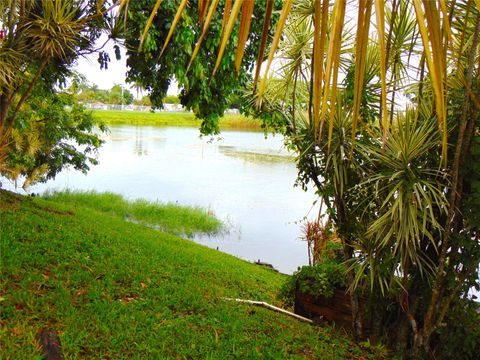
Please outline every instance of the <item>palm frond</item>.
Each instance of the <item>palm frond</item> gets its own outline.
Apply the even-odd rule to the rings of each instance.
[[[333,22],[332,29],[332,34],[330,35],[329,46],[327,56],[327,60],[324,79],[322,105],[319,130],[315,134],[315,142],[317,143],[322,137],[323,129],[326,117],[327,107],[330,98],[331,100],[331,109],[335,109],[337,96],[336,91],[336,81],[332,82],[333,86],[331,90],[330,88],[332,73],[333,75],[333,79],[336,80],[340,66],[340,53],[342,32],[345,20],[346,0],[336,0],[334,6],[332,13]],[[334,117],[331,117],[331,121],[329,127],[329,140],[333,130],[333,121]],[[330,148],[330,140],[328,145]]]
[[[162,2],[162,0],[157,0],[146,24],[141,37],[140,41],[139,50],[141,50],[147,34],[153,22],[153,20]]]
[[[376,172],[369,176],[363,185],[370,186],[371,191],[375,194],[375,199],[383,199],[379,209],[378,217],[372,221],[367,230],[367,236],[374,240],[377,251],[392,251],[393,256],[398,256],[403,267],[407,262],[416,264],[428,273],[428,266],[424,255],[421,251],[421,242],[428,241],[436,248],[436,239],[435,234],[443,230],[438,220],[441,214],[446,214],[448,204],[444,191],[446,186],[444,174],[436,168],[430,168],[426,166],[425,155],[439,147],[439,141],[435,134],[435,127],[431,121],[415,122],[415,115],[409,111],[406,116],[400,117],[396,126],[392,127],[388,137],[384,142],[383,148],[372,144],[367,146],[362,144],[358,145],[360,149],[376,166]]]
[[[220,45],[215,66],[213,72],[212,77],[214,76],[219,67],[229,39],[234,27],[236,19],[237,19],[239,12],[244,0],[236,0],[233,6],[227,23],[225,27],[222,32],[222,36]]]
[[[182,1],[177,10],[177,12],[173,21],[166,39],[164,44],[160,52],[159,58],[161,58],[161,57],[169,42],[178,23],[180,19],[184,9],[187,4],[188,0],[182,0]]]
[[[285,0],[277,27],[275,35],[273,39],[266,67],[265,74],[260,85],[258,92],[257,105],[261,104],[262,97],[265,90],[266,82],[268,73],[280,40],[286,20],[292,6],[292,0]]]
[[[384,136],[383,134],[384,139],[388,131],[387,101],[387,90],[386,79],[387,75],[386,62],[385,30],[384,19],[384,7],[385,5],[384,0],[375,0],[375,8],[377,25],[378,33],[378,38],[380,54],[380,75],[382,92],[381,99],[381,109],[382,117],[381,122],[383,130]]]
[[[262,62],[263,62],[268,38],[271,18],[274,2],[273,0],[266,0],[266,8],[261,38],[258,54],[256,66],[255,76],[253,82],[253,92],[256,92],[257,83],[259,78],[261,67]]]
[[[425,13],[419,0],[413,0],[419,29],[424,47],[425,54],[432,81],[432,86],[435,97],[435,103],[438,123],[442,136],[442,157],[445,166],[447,161],[447,153],[448,141],[446,112],[445,101],[445,74],[446,70],[445,57],[445,53],[442,42],[442,36],[438,12],[435,3],[425,0],[423,4],[425,8]]]
[[[188,65],[187,69],[187,73],[190,68],[197,55],[204,38],[209,28],[212,19],[219,2],[219,0],[213,0],[213,1],[210,6],[203,28],[202,33],[200,37],[197,42],[191,58]]]
[[[83,40],[88,40],[81,34],[84,27],[83,13],[69,1],[65,0],[61,0],[54,2],[43,0],[42,5],[43,13],[35,15],[35,17],[25,25],[25,33],[31,40],[30,46],[32,50],[38,53],[45,59],[64,59],[74,53],[77,45]]]
[[[314,130],[316,134],[318,128],[320,119],[320,111],[321,89],[323,78],[324,58],[325,46],[327,34],[328,10],[328,0],[323,0],[321,8],[320,5],[320,1],[315,1],[314,32],[314,45],[313,50],[314,54],[313,59],[314,62],[313,67],[313,75],[314,79],[313,88],[313,112]]]
[[[232,3],[233,0],[226,0],[224,10],[222,22],[221,38],[223,38],[223,34],[226,26],[227,25],[230,14],[231,13]]]
[[[209,0],[199,0],[198,2],[199,20],[199,24],[200,30],[204,31],[203,30],[203,29],[205,17],[207,13],[206,11],[208,7]]]
[[[240,23],[240,27],[239,31],[237,48],[235,58],[235,68],[237,73],[239,72],[245,49],[245,46],[248,38],[252,16],[253,13],[255,0],[250,0],[243,3],[242,8],[242,13]]]
[[[369,29],[372,6],[372,1],[368,0],[359,2],[358,13],[358,23],[356,40],[355,67],[354,99],[353,105],[352,142],[353,144],[355,141],[355,136],[360,110],[360,104],[363,91],[365,68],[365,62],[367,46],[369,38]]]

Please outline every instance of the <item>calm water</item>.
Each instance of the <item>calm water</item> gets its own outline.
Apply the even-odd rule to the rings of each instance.
[[[211,237],[198,237],[195,241],[250,261],[259,260],[270,263],[283,272],[291,273],[299,266],[307,263],[306,243],[299,240],[299,221],[310,212],[309,217],[315,217],[317,209],[312,207],[315,197],[312,192],[305,193],[299,188],[293,187],[296,176],[296,169],[291,155],[283,148],[281,136],[265,138],[263,133],[226,131],[221,134],[221,139],[199,138],[199,131],[193,128],[167,127],[163,128],[149,127],[120,126],[112,128],[99,154],[100,165],[93,167],[87,175],[72,170],[63,172],[54,181],[34,186],[30,190],[36,192],[63,188],[117,192],[131,199],[140,198],[200,206],[209,209],[229,225],[229,232]]]

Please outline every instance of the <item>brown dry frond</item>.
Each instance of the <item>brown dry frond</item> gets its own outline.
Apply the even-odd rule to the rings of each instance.
[[[255,0],[250,0],[243,3],[242,8],[242,13],[240,23],[240,29],[239,31],[237,48],[235,58],[235,68],[237,73],[239,72],[245,49],[245,46],[248,38],[252,16],[254,8]]]

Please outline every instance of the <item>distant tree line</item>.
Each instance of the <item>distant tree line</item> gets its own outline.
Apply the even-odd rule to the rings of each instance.
[[[142,97],[138,99],[135,98],[130,89],[124,86],[122,91],[122,84],[116,84],[110,89],[101,89],[95,84],[89,84],[83,75],[76,74],[72,82],[71,88],[72,92],[76,94],[77,101],[87,103],[119,104],[131,105],[130,104],[146,106],[152,106],[150,98],[148,95]],[[163,103],[170,104],[179,104],[180,102],[178,96],[172,95],[168,95],[163,98]]]

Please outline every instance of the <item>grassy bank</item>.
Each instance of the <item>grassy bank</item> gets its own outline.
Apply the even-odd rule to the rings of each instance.
[[[222,297],[235,297],[273,302],[276,291],[284,281],[284,276],[175,236],[123,220],[125,202],[114,197],[110,205],[105,198],[96,199],[93,194],[76,198],[55,196],[48,199],[25,197],[0,190],[1,287],[0,292],[1,320],[0,340],[1,358],[30,359],[42,354],[35,334],[46,327],[59,333],[62,350],[66,358],[183,358],[240,359],[271,358],[275,359],[298,358],[320,359],[373,358],[372,354],[358,347],[347,337],[327,327],[314,327],[264,309],[224,301]],[[115,202],[119,203],[121,210],[116,210]]]
[[[149,112],[112,110],[95,110],[93,113],[97,119],[109,125],[132,125],[155,126],[183,126],[200,127],[201,121],[195,118],[194,113],[184,112],[157,112],[153,113]],[[220,126],[221,130],[238,130],[263,131],[260,126],[260,122],[256,120],[239,115],[227,114],[220,120]]]
[[[75,207],[84,207],[110,215],[116,216],[129,221],[140,223],[170,233],[177,235],[190,237],[195,233],[208,233],[212,234],[219,231],[223,224],[208,211],[198,207],[181,206],[169,203],[154,203],[141,199],[133,201],[128,201],[118,194],[110,193],[82,192],[74,192],[66,191],[47,194],[43,197],[48,200],[52,200],[58,203],[68,204]]]

